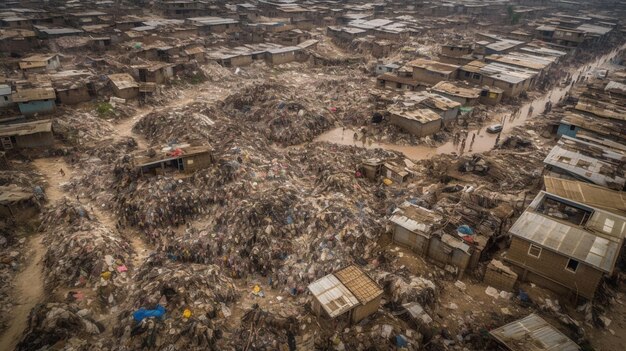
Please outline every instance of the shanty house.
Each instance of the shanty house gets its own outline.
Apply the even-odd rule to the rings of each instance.
[[[266,62],[269,64],[275,65],[292,62],[292,61],[296,60],[296,53],[302,50],[296,46],[291,47],[282,47],[274,49],[268,49],[266,55]]]
[[[138,70],[139,81],[144,82],[151,82],[159,84],[165,84],[168,80],[174,76],[174,65],[165,63],[154,63],[156,64],[148,65],[134,66],[132,67]]]
[[[474,105],[478,101],[481,94],[481,89],[471,87],[462,85],[456,82],[441,81],[431,88],[433,92],[435,92],[461,104],[463,106],[467,106]]]
[[[441,128],[442,124],[442,117],[430,109],[424,108],[420,108],[409,110],[394,106],[388,109],[389,114],[388,118],[391,123],[418,137],[423,137],[431,135],[438,132]]]
[[[31,122],[4,125],[0,125],[0,143],[3,150],[10,150],[18,148],[33,148],[52,145],[54,141],[53,137],[52,124],[51,120],[39,120]]]
[[[12,92],[11,87],[8,85],[4,84],[0,84],[0,108],[5,108],[10,107],[13,103],[11,96]]]
[[[18,104],[20,112],[25,115],[32,115],[38,113],[50,113],[56,110],[55,100],[56,96],[54,89],[51,87],[47,87],[43,88],[32,88],[20,89],[12,94],[12,101]]]
[[[406,201],[395,210],[389,219],[393,226],[393,241],[409,248],[417,254],[434,261],[442,266],[449,265],[457,268],[459,279],[470,264],[474,250],[467,244],[461,240],[441,231],[443,224],[443,218],[440,214]]]
[[[190,60],[194,60],[198,62],[199,63],[204,63],[206,60],[205,54],[205,50],[202,46],[198,46],[196,47],[190,48],[183,50],[184,54],[188,56]]]
[[[142,162],[139,166],[141,174],[146,174],[150,173],[159,174],[163,172],[167,169],[174,169],[184,173],[193,173],[194,171],[208,167],[213,161],[212,148],[204,146],[177,148],[168,152],[163,155],[158,155]]]
[[[397,183],[402,183],[406,181],[410,175],[410,174],[405,167],[398,164],[394,162],[385,162],[383,165],[382,172],[385,177]]]
[[[512,269],[519,275],[522,281],[529,281],[548,288],[558,293],[565,294],[576,298],[581,297],[592,299],[604,275],[612,275],[621,249],[626,231],[626,217],[552,194],[542,191],[509,230],[511,237],[511,245],[506,254],[505,260],[512,265]]]
[[[526,317],[492,330],[489,333],[495,340],[507,350],[512,351],[547,351],[551,350],[558,351],[579,351],[580,347],[573,341],[538,315],[533,313]]]
[[[23,58],[19,64],[20,68],[24,71],[49,71],[59,69],[60,65],[59,55],[55,54],[43,55],[44,54],[39,54]]]
[[[379,307],[383,291],[366,273],[356,266],[352,265],[317,280],[309,285],[308,289],[313,296],[312,305],[312,310],[319,316],[324,314],[334,319],[347,313],[351,323],[356,323],[376,312]]]
[[[404,105],[411,104],[415,104],[421,107],[430,109],[441,116],[443,124],[448,124],[455,121],[458,115],[461,104],[446,97],[435,93],[425,92],[409,93],[405,94],[406,98],[404,101]]]
[[[452,80],[456,78],[459,66],[455,65],[447,64],[436,61],[421,59],[416,59],[408,63],[408,66],[413,67],[413,78],[421,82],[434,85],[441,81]]]
[[[139,85],[137,84],[132,76],[126,73],[121,73],[117,74],[112,74],[108,76],[112,89],[115,95],[120,98],[127,99],[131,99],[136,98],[139,94]]]
[[[443,218],[440,214],[406,201],[395,210],[390,218],[390,222],[394,224],[393,231],[393,241],[408,247],[413,251],[420,255],[424,256],[427,254],[430,240],[432,233],[443,223]]]

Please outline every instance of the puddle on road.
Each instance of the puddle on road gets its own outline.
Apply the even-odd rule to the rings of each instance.
[[[354,138],[355,130],[341,127],[333,129],[316,137],[313,141],[320,142],[327,142],[335,144],[362,147],[370,149],[379,148],[387,150],[401,152],[408,158],[416,161],[428,159],[438,154],[444,154],[484,152],[491,150],[495,146],[497,135],[485,132],[489,124],[477,129],[470,129],[468,133],[468,140],[463,151],[460,146],[451,141],[436,147],[432,147],[424,145],[412,146],[365,141]],[[574,71],[571,71],[572,75],[571,83],[567,85],[558,85],[546,93],[531,101],[522,105],[519,110],[501,114],[495,116],[493,124],[498,120],[503,121],[503,128],[501,140],[511,132],[514,127],[523,125],[527,119],[545,112],[546,103],[550,102],[555,105],[562,100],[581,76],[602,65],[607,62],[626,46],[625,45],[597,59],[592,63],[581,67]],[[473,133],[477,133],[473,145],[470,144]]]

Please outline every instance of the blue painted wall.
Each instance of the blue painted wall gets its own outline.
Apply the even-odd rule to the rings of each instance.
[[[565,135],[570,137],[575,138],[577,133],[580,128],[576,126],[575,126],[573,130],[572,130],[570,125],[561,123],[558,128],[557,132],[557,136],[561,137],[559,136]]]
[[[56,107],[54,100],[42,100],[40,101],[33,101],[26,103],[19,103],[18,105],[21,113],[25,115],[31,115],[37,113],[49,113],[54,111]]]

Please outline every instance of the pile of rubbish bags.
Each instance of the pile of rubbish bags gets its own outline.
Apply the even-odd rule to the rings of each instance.
[[[82,311],[76,304],[58,303],[37,304],[31,311],[28,321],[28,327],[15,350],[23,351],[44,349],[53,345],[60,341],[75,338],[95,340],[91,337],[101,334],[105,329],[103,325],[92,318],[89,311],[84,309]],[[91,346],[89,350],[98,349],[98,347],[90,342]],[[76,349],[82,349],[86,350],[87,348],[80,347]],[[75,342],[67,342],[71,345]],[[69,347],[65,349],[73,349]]]

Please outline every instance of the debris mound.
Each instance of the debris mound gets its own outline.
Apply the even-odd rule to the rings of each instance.
[[[83,339],[85,335],[96,335],[101,334],[104,330],[104,326],[90,317],[88,310],[80,310],[75,304],[58,303],[37,304],[30,313],[28,327],[23,337],[15,349],[21,351],[45,349],[51,347],[60,341],[67,340],[75,336],[79,336]]]
[[[132,349],[139,349],[144,346],[162,349],[215,350],[215,342],[223,335],[221,330],[225,315],[231,313],[228,305],[239,297],[231,279],[225,277],[216,265],[203,265],[176,262],[162,254],[155,254],[146,261],[135,275],[137,282],[128,299],[133,303],[121,317],[119,325],[114,331],[114,335],[120,339],[121,343]],[[155,315],[151,316],[145,315],[146,310],[160,310],[166,314],[161,316]],[[132,309],[136,313],[129,313]]]

